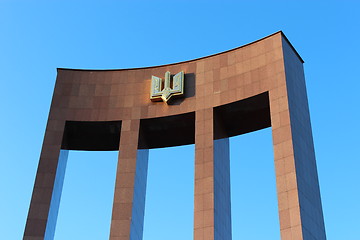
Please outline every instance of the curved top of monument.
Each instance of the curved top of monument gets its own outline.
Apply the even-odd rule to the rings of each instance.
[[[119,127],[119,121],[142,120],[142,128],[146,136],[163,136],[161,125],[178,137],[157,141],[152,139],[140,141],[140,148],[147,147],[151,148],[189,144],[194,142],[193,137],[182,138],[184,132],[191,133],[185,136],[193,136],[194,130],[195,113],[203,111],[213,111],[218,116],[222,116],[222,120],[228,128],[222,130],[213,136],[217,139],[226,136],[233,136],[270,126],[270,109],[269,100],[274,101],[273,109],[281,111],[285,110],[289,107],[284,101],[287,95],[287,82],[301,81],[303,69],[303,61],[283,33],[279,31],[262,39],[228,51],[193,60],[165,65],[142,68],[104,70],[58,69],[56,81],[49,118],[56,129],[62,129],[64,122],[68,122],[69,134],[85,136],[89,128],[96,132],[106,131],[111,133]],[[93,149],[90,143],[86,148],[75,143],[63,143],[64,149]],[[115,135],[109,134],[109,141],[119,138]],[[91,122],[79,126],[78,122]],[[234,110],[242,114],[232,114]],[[237,126],[249,126],[241,129]],[[205,128],[211,129],[211,124]],[[96,149],[104,149],[100,146]],[[179,140],[174,143],[173,139]]]
[[[290,47],[291,47],[298,57],[303,64],[305,62],[304,61],[283,32],[284,31],[279,31],[274,33],[244,45],[228,50],[210,55],[194,59],[179,62],[161,65],[134,68],[116,69],[85,69],[65,68],[57,68],[57,70],[61,70],[82,71],[117,71],[134,70],[147,69],[154,68],[163,67],[181,64],[187,63],[204,59],[212,57],[223,54],[240,49],[264,40],[278,34],[281,34],[288,43]]]
[[[280,31],[266,37],[246,45],[224,52],[197,59],[166,65],[142,68],[113,70],[96,70],[58,69],[50,114],[50,118],[59,121],[114,121],[130,119],[148,119],[192,113],[202,109],[208,109],[244,100],[259,95],[269,93],[272,98],[283,97],[277,93],[282,92],[287,80],[285,68],[292,70],[291,65],[300,75],[303,71],[303,61],[282,32]],[[158,83],[159,79],[164,79],[164,88]],[[181,73],[176,79],[176,90],[174,86],[174,76]],[[160,100],[170,100],[169,96],[174,96],[170,101],[165,103]],[[291,81],[297,81],[296,77],[287,79]],[[165,88],[166,83],[171,86],[171,77],[173,86]]]

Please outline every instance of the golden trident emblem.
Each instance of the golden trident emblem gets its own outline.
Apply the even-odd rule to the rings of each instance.
[[[173,96],[180,96],[184,94],[184,72],[182,71],[176,74],[173,78],[172,85],[171,82],[171,76],[169,71],[168,70],[165,74],[165,79],[163,82],[162,78],[157,77],[152,75],[151,86],[150,99],[153,101],[160,101],[162,100],[167,103],[169,99]]]

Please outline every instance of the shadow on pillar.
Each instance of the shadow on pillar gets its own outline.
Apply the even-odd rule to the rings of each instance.
[[[58,214],[61,197],[66,168],[68,157],[68,150],[60,150],[60,152],[58,162],[55,179],[49,210],[46,226],[45,235],[44,239],[47,240],[52,240],[54,237],[56,225]]]
[[[214,230],[214,234],[215,240],[232,240],[231,221],[231,205],[230,182],[230,163],[229,142],[229,138],[220,139],[214,140]]]
[[[130,240],[142,240],[143,236],[144,217],[145,209],[146,188],[147,182],[148,160],[149,153],[149,149],[140,149],[137,151],[136,168],[133,198],[132,215],[130,229]]]

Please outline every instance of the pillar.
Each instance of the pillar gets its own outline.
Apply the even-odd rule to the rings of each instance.
[[[194,224],[194,240],[231,240],[231,218],[230,195],[230,173],[229,150],[229,142],[228,138],[220,139],[214,141],[214,125],[213,108],[196,110],[195,133],[195,169]]]
[[[281,240],[325,240],[326,238],[317,171],[308,104],[306,90],[303,66],[301,61],[286,39],[282,38],[285,74],[281,77],[277,87],[269,91],[270,109],[274,150],[274,154],[280,224]]]
[[[24,233],[23,240],[52,240],[54,236],[62,189],[68,153],[68,150],[60,150],[62,139],[64,126],[64,122],[55,120],[49,120],[46,130],[45,135],[34,186]]]
[[[146,181],[147,177],[148,155],[148,149],[144,149],[138,150],[138,142],[139,136],[140,120],[123,120],[122,123],[118,163],[115,188],[111,224],[110,240],[141,240],[143,232],[144,211],[145,205]]]

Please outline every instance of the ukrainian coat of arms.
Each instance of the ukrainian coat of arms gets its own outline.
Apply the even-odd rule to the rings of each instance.
[[[173,76],[172,82],[171,79],[171,75],[169,71],[168,70],[165,74],[165,79],[160,78],[155,76],[152,76],[151,82],[151,86],[150,99],[153,101],[160,101],[162,100],[167,103],[170,99],[171,97],[176,96],[180,96],[184,94],[184,72],[182,71]]]

